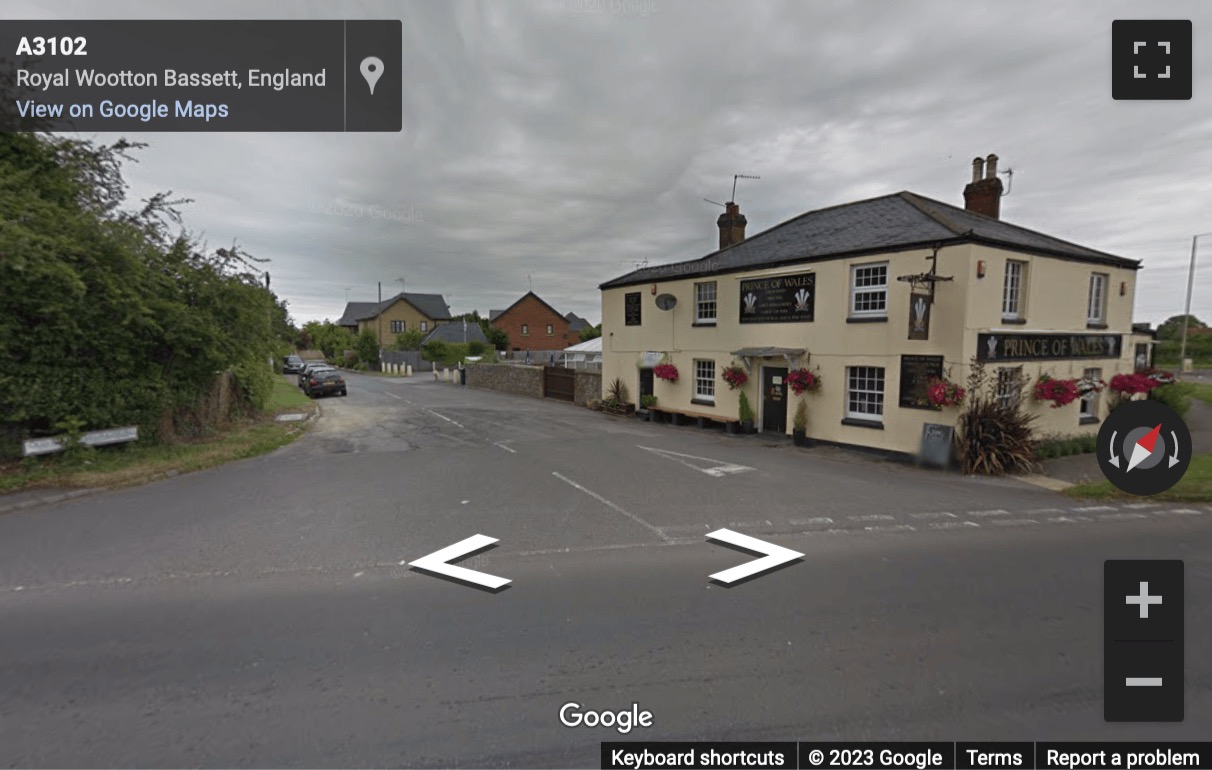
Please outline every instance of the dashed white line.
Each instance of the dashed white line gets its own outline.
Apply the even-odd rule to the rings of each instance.
[[[1205,512],[1193,509],[1169,509],[1171,510],[1154,511],[1152,515],[1159,516],[1201,515]]]
[[[1093,512],[1114,511],[1119,510],[1112,506],[1088,506],[1086,507],[1076,507],[1071,509],[1072,511],[1080,513]]]
[[[1056,524],[1063,523],[1081,523],[1095,521],[1092,518],[1083,516],[1062,516],[1058,517],[1047,519],[1047,523],[1052,523]]]
[[[382,391],[383,394],[398,400],[402,400],[402,397],[399,396],[393,393]]]
[[[592,497],[607,506],[653,532],[666,542],[670,542],[671,538],[655,526],[622,508],[616,504],[558,472],[553,472],[553,475],[573,487]]]
[[[949,512],[924,512],[922,513],[913,513],[909,514],[912,518],[924,520],[954,519],[958,517],[953,513]]]
[[[1140,503],[1133,503],[1122,506],[1129,509],[1148,509],[1162,507],[1159,503],[1144,502]]]
[[[1100,517],[1101,520],[1120,520],[1143,519],[1149,518],[1145,513],[1113,513],[1111,514],[1107,514]]]
[[[454,420],[429,409],[423,410],[446,421],[457,426],[458,427],[463,428],[464,426]]]
[[[508,452],[516,454],[516,450],[502,443],[498,442],[493,445]]]
[[[1010,515],[1010,511],[1003,509],[991,509],[987,510],[981,510],[969,511],[964,515],[968,516],[983,517],[1005,516]]]
[[[1039,521],[1032,519],[994,519],[989,522],[994,525],[1011,527],[1012,526],[1026,526],[1040,523]]]
[[[929,524],[927,528],[938,530],[944,530],[964,528],[978,528],[982,526],[974,522],[966,521],[946,521]]]
[[[729,522],[727,526],[732,529],[751,528],[759,528],[765,526],[773,526],[768,522]]]
[[[849,516],[850,519],[857,522],[878,521],[891,521],[895,520],[895,517],[891,515],[881,514],[868,514],[870,515]]]
[[[1041,514],[1062,514],[1066,513],[1065,509],[1057,508],[1038,508],[1034,509],[1027,509],[1021,512],[1030,515]]]
[[[799,520],[793,519],[788,522],[793,526],[810,526],[824,524],[830,524],[834,523],[834,519],[827,517],[816,517],[814,518]]]

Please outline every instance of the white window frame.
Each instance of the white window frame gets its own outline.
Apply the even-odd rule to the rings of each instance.
[[[521,324],[521,332],[523,336],[529,336],[529,324]]]
[[[1104,273],[1091,273],[1088,297],[1087,320],[1088,324],[1102,325],[1106,324],[1107,306],[1107,290],[1109,283],[1109,275]]]
[[[406,329],[406,322],[399,320],[392,320],[390,323],[391,333],[403,333]]]
[[[852,265],[850,271],[850,294],[849,313],[851,317],[865,318],[872,317],[887,317],[889,296],[888,289],[888,278],[889,262],[877,262]],[[860,272],[872,270],[882,268],[883,273],[883,284],[868,283],[859,287]],[[882,307],[859,309],[859,298],[879,295],[882,299]],[[865,276],[863,280],[868,280]]]
[[[1099,414],[1099,393],[1096,391],[1090,391],[1079,399],[1079,419],[1086,418],[1092,418],[1097,419]],[[1097,382],[1101,378],[1101,368],[1089,368],[1084,370],[1082,378]]]
[[[547,324],[546,327],[546,333],[550,336],[554,334],[554,328],[553,324]]]
[[[995,396],[1003,408],[1008,408],[1020,402],[1022,397],[1022,388],[1024,375],[1022,366],[1010,366],[1008,367],[1000,367],[997,371],[997,378],[995,382]]]
[[[421,321],[419,330],[422,332],[428,331],[428,321]]]
[[[695,283],[695,323],[706,324],[713,324],[717,322],[718,312],[718,289],[716,281]]]
[[[1007,260],[1005,264],[1005,271],[1003,284],[1002,317],[1006,320],[1020,320],[1023,316],[1023,309],[1026,284],[1027,262],[1020,260]]]
[[[883,422],[884,417],[887,385],[886,371],[885,367],[869,366],[852,366],[846,368],[845,408],[847,417],[851,419],[879,422]],[[878,401],[854,398],[860,394],[869,395],[878,393]],[[877,380],[879,385],[878,391],[872,387]],[[856,410],[856,406],[863,407]],[[874,406],[875,410],[870,409]]]
[[[693,359],[693,366],[695,389],[695,400],[715,402],[715,392],[716,364],[714,360],[708,359]]]

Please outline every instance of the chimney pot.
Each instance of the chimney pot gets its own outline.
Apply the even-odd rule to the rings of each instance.
[[[997,171],[998,156],[992,153],[987,156],[986,163],[986,168],[985,179],[996,179]]]
[[[1002,182],[997,176],[997,165],[998,159],[995,154],[990,154],[983,160],[979,157],[973,160],[973,179],[963,190],[965,209],[996,219],[1000,218],[1000,200],[1003,190]],[[984,174],[982,179],[982,165]]]
[[[973,160],[972,167],[972,182],[978,182],[983,176],[984,159],[978,157]]]

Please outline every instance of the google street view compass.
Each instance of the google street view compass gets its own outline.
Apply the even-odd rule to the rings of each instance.
[[[1189,431],[1179,414],[1158,401],[1130,401],[1113,410],[1099,429],[1097,455],[1101,470],[1109,481],[1122,491],[1136,495],[1154,495],[1169,489],[1181,479],[1189,465],[1192,445]]]

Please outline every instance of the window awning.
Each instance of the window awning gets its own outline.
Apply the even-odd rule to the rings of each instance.
[[[802,349],[775,347],[756,347],[752,348],[743,348],[730,354],[743,360],[747,369],[752,368],[752,360],[764,358],[783,358],[790,364],[794,359],[798,359],[806,355],[807,351]]]

